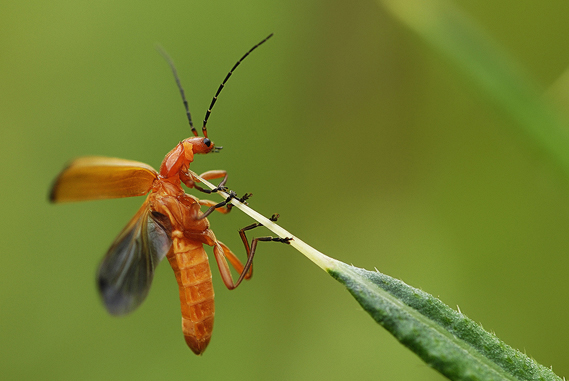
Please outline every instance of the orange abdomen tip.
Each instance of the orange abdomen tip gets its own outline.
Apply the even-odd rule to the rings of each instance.
[[[198,323],[195,323],[184,317],[182,317],[182,327],[185,340],[190,349],[197,355],[201,355],[205,350],[210,341],[213,328],[214,317],[212,316]]]

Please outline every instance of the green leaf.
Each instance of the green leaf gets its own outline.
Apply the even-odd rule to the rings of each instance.
[[[336,262],[333,268],[328,269],[329,274],[342,283],[373,319],[384,327],[404,345],[414,352],[432,367],[452,380],[562,380],[549,369],[537,363],[522,353],[512,348],[467,317],[451,308],[438,299],[401,281],[378,272],[373,272]]]

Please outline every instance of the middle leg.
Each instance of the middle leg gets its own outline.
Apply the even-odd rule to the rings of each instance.
[[[229,196],[223,201],[219,203],[215,203],[214,201],[208,200],[199,200],[200,205],[205,206],[209,206],[208,210],[202,214],[203,215],[198,218],[201,219],[205,218],[216,210],[221,213],[226,214],[232,210],[233,204],[230,204],[231,200],[235,199],[242,203],[246,204],[246,200],[250,198],[252,195],[251,193],[247,193],[243,196],[238,199],[234,191],[229,191]]]
[[[190,188],[194,188],[201,192],[209,194],[214,193],[218,191],[227,191],[226,185],[228,178],[227,171],[223,170],[215,170],[207,171],[199,175],[199,176],[205,180],[210,180],[224,177],[223,178],[216,188],[212,189],[213,190],[203,188],[195,183],[199,181],[195,176],[196,174],[192,171],[188,170],[188,173],[182,173],[181,179],[184,184]]]

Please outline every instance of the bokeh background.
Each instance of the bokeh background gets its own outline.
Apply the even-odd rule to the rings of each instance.
[[[213,94],[229,69],[244,52],[271,32],[276,35],[241,65],[222,93],[209,122],[210,137],[225,149],[220,154],[197,157],[191,168],[198,172],[224,168],[230,173],[229,186],[240,193],[252,192],[251,207],[266,215],[281,213],[280,224],[326,254],[361,267],[380,270],[443,299],[503,339],[561,375],[568,375],[569,297],[569,181],[547,156],[516,134],[516,123],[485,97],[468,76],[374,1],[91,1],[29,1],[0,3],[0,160],[3,165],[0,231],[0,373],[3,379],[235,379],[309,380],[318,379],[352,379],[437,380],[444,379],[374,323],[341,286],[289,246],[272,244],[260,246],[253,279],[234,291],[225,290],[214,265],[217,311],[213,341],[201,359],[187,349],[181,333],[177,283],[167,263],[160,265],[147,301],[129,317],[111,318],[99,302],[94,279],[96,267],[114,238],[139,207],[144,198],[112,200],[53,206],[46,201],[53,178],[71,158],[83,155],[104,155],[142,161],[158,167],[165,153],[190,133],[170,69],[153,47],[159,42],[176,61],[195,121],[201,120]],[[541,2],[507,0],[479,3],[456,0],[456,4],[512,55],[544,91],[569,67],[569,4],[564,0]],[[209,220],[218,238],[243,255],[237,229],[252,222],[237,211],[228,216],[214,215]]]

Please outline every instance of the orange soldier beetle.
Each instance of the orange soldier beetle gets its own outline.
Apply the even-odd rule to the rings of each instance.
[[[178,281],[182,318],[182,329],[187,345],[198,355],[204,352],[211,338],[214,316],[214,295],[210,268],[203,243],[212,247],[225,286],[230,290],[235,288],[245,279],[251,278],[253,258],[258,241],[290,242],[288,238],[261,237],[253,239],[250,245],[244,232],[261,225],[252,224],[239,231],[247,253],[247,260],[244,266],[229,248],[217,239],[211,229],[207,218],[214,210],[227,214],[232,209],[231,200],[236,199],[235,192],[229,191],[230,196],[221,203],[200,199],[185,193],[179,182],[205,193],[226,190],[227,174],[225,170],[208,171],[200,175],[205,180],[224,178],[214,190],[206,190],[197,185],[198,180],[189,168],[195,154],[217,152],[223,147],[216,147],[208,137],[206,125],[218,96],[235,69],[251,52],[270,38],[271,34],[248,51],[232,68],[218,89],[206,113],[202,127],[203,137],[199,136],[193,125],[186,98],[174,65],[166,53],[161,52],[169,63],[181,95],[193,136],[184,140],[166,155],[158,173],[149,165],[140,162],[104,157],[84,157],[74,160],[57,178],[50,194],[50,202],[64,202],[137,196],[149,194],[143,205],[111,245],[99,268],[97,276],[99,290],[106,308],[112,315],[123,315],[136,309],[147,296],[156,266],[166,255]],[[238,280],[234,282],[227,261],[240,273]],[[200,209],[202,205],[210,208],[203,214]],[[243,202],[251,195],[247,194],[238,201]],[[273,215],[272,220],[276,220],[279,215]]]

